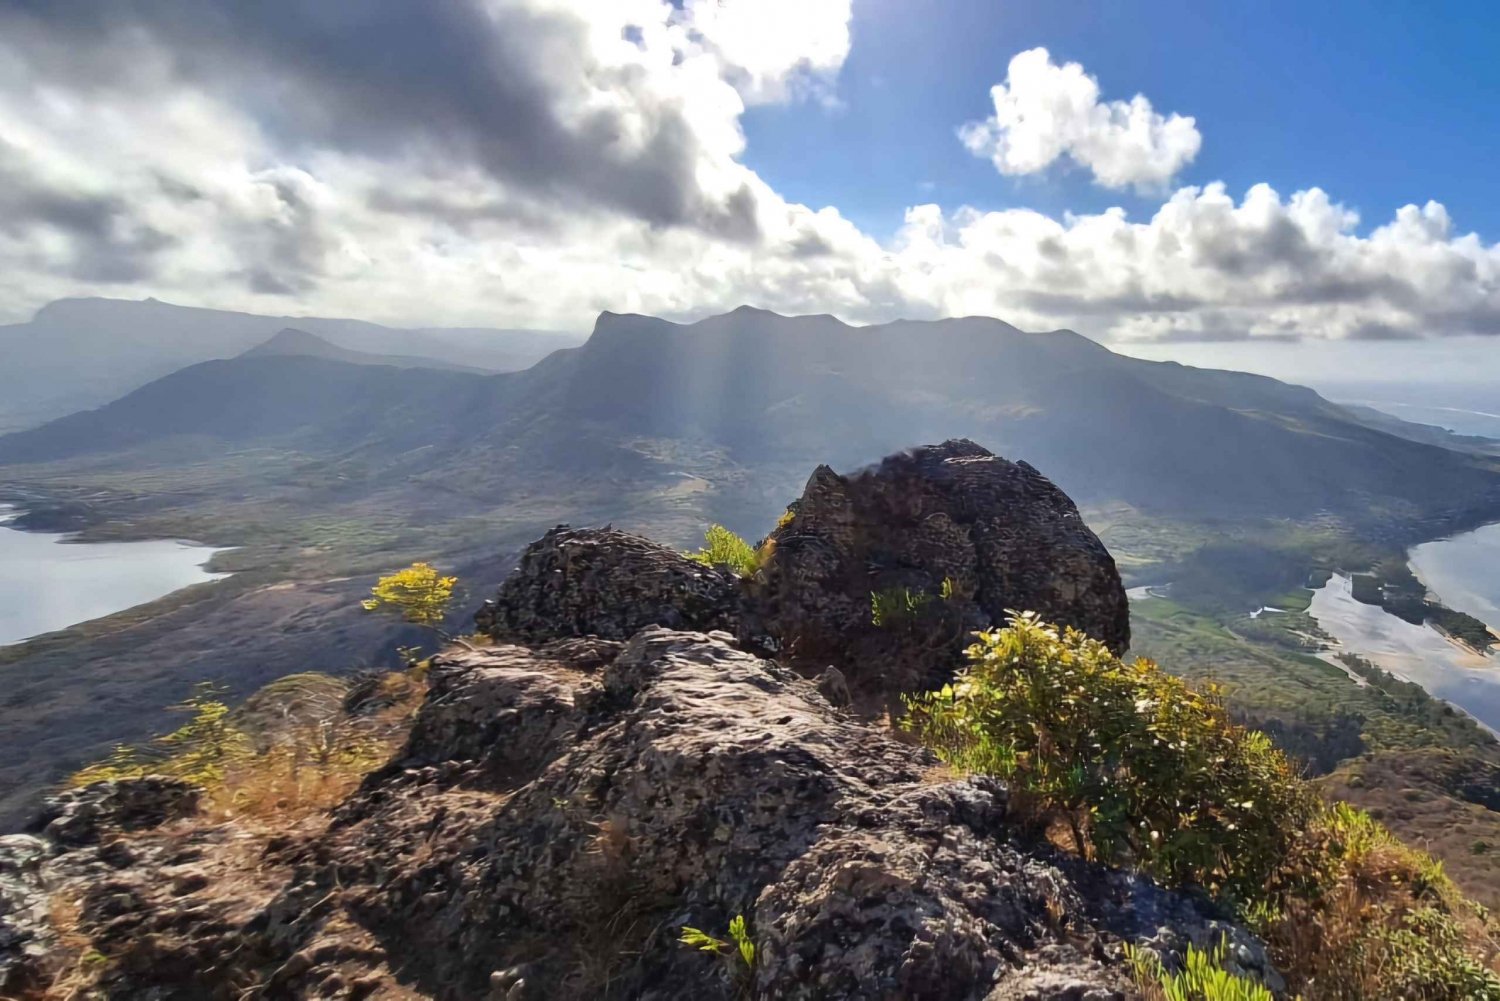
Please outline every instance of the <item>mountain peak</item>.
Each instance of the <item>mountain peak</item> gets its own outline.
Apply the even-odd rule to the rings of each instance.
[[[242,353],[240,357],[255,357],[269,355],[309,355],[334,358],[350,352],[327,340],[295,327],[288,327],[280,330],[267,340]]]

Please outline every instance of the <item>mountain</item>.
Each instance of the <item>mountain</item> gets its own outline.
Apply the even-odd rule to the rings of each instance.
[[[627,503],[625,495],[665,488],[687,476],[707,481],[698,514],[722,514],[714,504],[755,504],[729,483],[757,479],[765,492],[785,489],[777,473],[825,458],[838,469],[862,465],[911,441],[969,437],[1008,457],[1027,460],[1083,502],[1120,502],[1178,517],[1207,519],[1333,516],[1355,523],[1420,522],[1500,509],[1500,461],[1394,433],[1305,389],[1264,377],[1125,358],[1074,332],[1026,333],[994,319],[973,318],[854,327],[827,316],[789,317],[743,308],[686,326],[639,315],[603,314],[585,345],[556,352],[526,371],[493,376],[351,364],[346,357],[255,353],[183,368],[104,407],[0,439],[0,463],[13,465],[149,451],[149,458],[109,460],[115,465],[201,463],[205,438],[240,448],[285,448],[310,461],[358,461],[372,493],[392,498],[429,481],[497,503],[535,491],[532,479],[547,472],[568,477],[571,490],[606,505]]]
[[[149,299],[142,301],[84,298],[59,300],[41,309],[31,321],[0,328],[0,430],[14,430],[103,404],[143,384],[191,364],[215,358],[233,357],[262,343],[284,328],[294,327],[350,350],[430,358],[452,365],[491,371],[524,369],[554,349],[578,343],[576,336],[545,331],[455,328],[396,329],[356,320],[303,317],[279,317],[178,306]]]
[[[423,368],[458,371],[484,372],[485,370],[431,358],[357,351],[339,346],[325,339],[299,329],[289,327],[280,331],[270,339],[242,353],[239,357],[248,358],[272,356],[301,356],[318,358],[358,365],[381,365],[399,368]]]

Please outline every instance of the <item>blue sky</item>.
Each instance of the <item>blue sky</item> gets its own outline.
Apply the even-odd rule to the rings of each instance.
[[[1362,231],[1386,221],[1402,205],[1436,199],[1445,204],[1460,230],[1474,230],[1491,243],[1500,236],[1500,5],[1479,3],[1327,2],[1196,3],[1185,0],[1133,3],[1056,0],[1029,2],[858,0],[853,7],[852,46],[837,80],[841,111],[810,103],[753,107],[744,118],[748,163],[787,197],[813,206],[834,205],[869,232],[887,236],[899,226],[906,205],[933,200],[992,209],[1024,205],[1052,214],[1122,205],[1134,215],[1149,215],[1161,201],[1095,187],[1085,170],[1055,168],[1042,177],[1004,177],[954,140],[957,125],[989,114],[988,89],[1003,78],[1011,55],[1034,46],[1047,47],[1056,61],[1078,61],[1099,80],[1106,100],[1146,94],[1157,110],[1194,116],[1204,137],[1202,152],[1177,178],[1184,184],[1223,180],[1236,197],[1256,182],[1267,182],[1284,194],[1315,185],[1362,214]]]

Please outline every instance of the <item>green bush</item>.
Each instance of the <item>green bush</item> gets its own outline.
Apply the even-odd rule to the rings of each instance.
[[[908,699],[905,725],[955,768],[997,775],[1063,817],[1081,854],[1116,863],[1132,863],[1170,883],[1191,882],[1238,901],[1253,901],[1262,895],[1297,833],[1317,811],[1317,799],[1296,776],[1289,762],[1263,734],[1232,725],[1217,689],[1197,690],[1142,658],[1126,664],[1101,643],[1072,628],[1060,631],[1030,614],[1016,614],[1008,628],[981,633],[968,652],[970,662],[953,683],[940,691]]]
[[[705,531],[705,546],[698,551],[684,554],[689,558],[709,566],[726,566],[739,576],[748,577],[756,573],[770,554],[769,545],[759,551],[743,539],[722,525],[714,524]]]
[[[1217,688],[1196,688],[1141,658],[1128,664],[1076,630],[1060,630],[1023,613],[1008,628],[982,633],[968,652],[970,665],[944,690],[909,699],[905,723],[952,766],[1006,778],[1022,807],[1035,803],[1040,820],[1066,819],[1080,853],[1110,862],[1132,864],[1166,881],[1198,884],[1229,905],[1265,939],[1295,993],[1310,1001],[1500,1001],[1500,978],[1485,963],[1496,953],[1487,912],[1462,896],[1433,857],[1404,844],[1363,810],[1319,800],[1264,735],[1231,724]],[[1171,1001],[1263,999],[1259,986],[1225,975],[1215,953],[1199,953],[1182,972],[1167,974],[1142,955],[1134,967],[1153,998]]]

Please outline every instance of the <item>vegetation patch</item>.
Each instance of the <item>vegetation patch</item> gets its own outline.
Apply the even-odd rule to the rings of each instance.
[[[705,531],[705,545],[697,551],[685,553],[688,558],[708,566],[725,566],[740,577],[750,577],[765,565],[774,551],[774,541],[769,538],[758,547],[753,546],[730,530],[719,524],[713,524]]]
[[[953,767],[1007,778],[1040,827],[1060,817],[1080,854],[1112,863],[1133,865],[1167,882],[1200,886],[1263,934],[1293,987],[1307,1001],[1429,999],[1500,999],[1489,914],[1460,893],[1434,858],[1405,845],[1368,814],[1344,804],[1325,805],[1268,737],[1233,724],[1217,687],[1191,685],[1142,658],[1127,663],[1075,629],[1059,630],[1022,613],[1007,628],[983,633],[969,651],[969,665],[943,690],[909,699],[905,725]],[[1141,959],[1135,973],[1166,999],[1260,997],[1225,973],[1214,954],[1198,954],[1190,971],[1161,971]]]
[[[1262,984],[1225,970],[1227,943],[1221,941],[1213,950],[1203,950],[1191,945],[1187,948],[1182,968],[1175,971],[1167,970],[1156,953],[1125,947],[1134,979],[1148,1001],[1275,1001],[1273,994]]]

